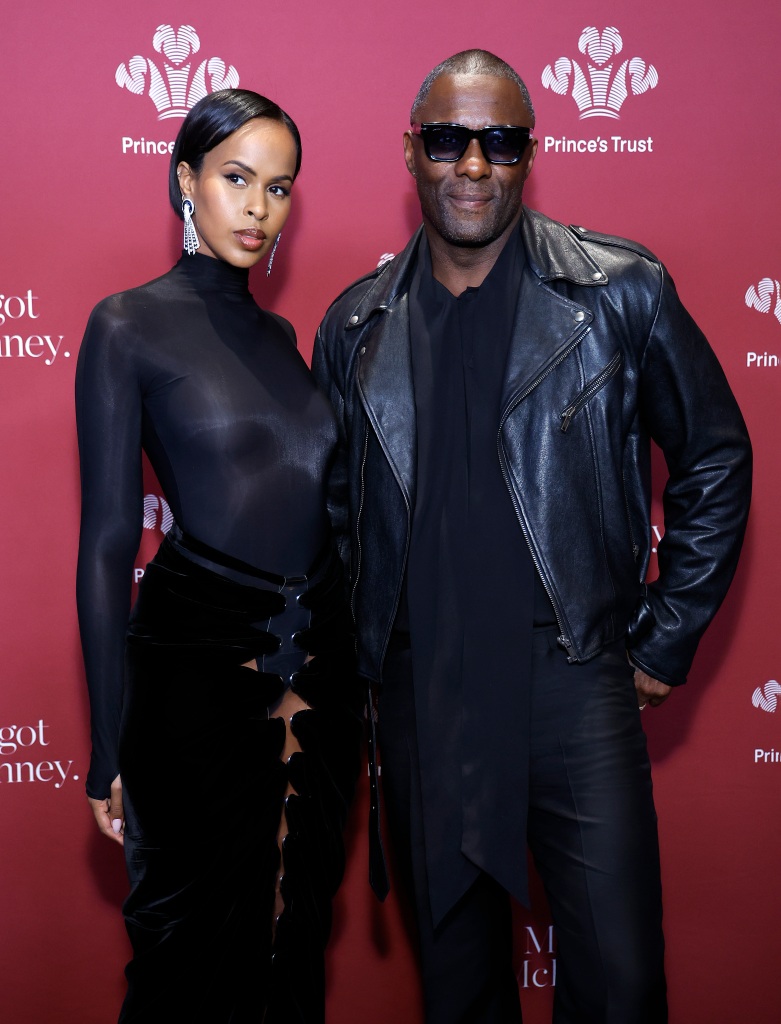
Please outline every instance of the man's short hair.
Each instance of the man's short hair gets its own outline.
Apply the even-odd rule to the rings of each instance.
[[[530,114],[534,126],[534,110],[531,98],[525,83],[512,67],[494,54],[482,49],[470,49],[458,53],[448,58],[435,67],[425,78],[412,105],[411,112],[411,122],[417,122],[420,108],[424,105],[434,81],[443,74],[454,75],[487,76],[512,80],[519,87],[524,103]]]

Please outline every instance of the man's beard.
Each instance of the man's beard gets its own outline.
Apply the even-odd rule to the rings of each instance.
[[[438,200],[437,189],[418,182],[418,193],[423,215],[445,242],[451,245],[463,248],[482,248],[497,240],[506,230],[516,217],[521,208],[522,188],[510,194],[515,202],[508,202],[506,195],[493,196],[489,208],[482,217],[459,216],[455,210],[451,210]]]

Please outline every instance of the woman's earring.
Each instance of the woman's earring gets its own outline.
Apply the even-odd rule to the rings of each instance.
[[[182,197],[182,209],[184,221],[184,240],[183,245],[184,249],[188,255],[193,255],[200,245],[192,218],[195,208],[192,199]]]
[[[281,235],[281,231],[277,236],[274,243],[269,259],[267,266],[267,277],[270,276],[271,271],[274,258]]]

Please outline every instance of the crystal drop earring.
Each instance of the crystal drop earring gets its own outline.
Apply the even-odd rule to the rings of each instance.
[[[183,247],[188,255],[193,255],[200,245],[192,218],[192,216],[195,211],[194,203],[191,199],[182,197],[182,209],[184,221],[184,236]]]
[[[277,236],[274,243],[269,259],[267,266],[267,277],[270,276],[271,271],[274,258],[281,235],[281,231]]]

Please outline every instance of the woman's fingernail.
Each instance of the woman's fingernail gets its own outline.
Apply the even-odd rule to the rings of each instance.
[[[122,821],[120,818],[112,819],[112,829],[116,834],[120,834],[122,827]]]

